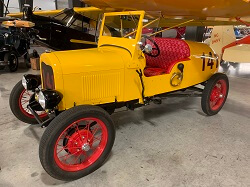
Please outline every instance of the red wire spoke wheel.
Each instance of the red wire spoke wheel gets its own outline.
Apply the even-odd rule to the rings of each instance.
[[[33,94],[33,92],[31,91],[29,91],[24,88],[23,87],[23,91],[22,91],[18,100],[20,110],[24,113],[23,114],[30,118],[34,118],[34,117],[30,111],[27,107],[28,104],[30,99]],[[39,116],[39,117],[43,118],[47,116],[47,113],[44,111],[37,111],[37,113]]]
[[[53,177],[60,180],[64,180],[68,181],[77,179],[89,174],[99,168],[106,160],[112,148],[115,137],[115,130],[113,122],[108,113],[100,107],[92,106],[78,106],[63,112],[54,119],[46,129],[41,139],[39,150],[39,155],[41,163],[46,172]]]
[[[96,118],[84,118],[79,120],[78,120],[70,125],[62,132],[57,141],[55,145],[54,152],[54,158],[58,166],[62,169],[68,171],[76,171],[81,170],[86,168],[96,161],[100,156],[104,150],[106,146],[108,137],[107,129],[104,123],[100,119]],[[92,127],[91,124],[95,124]]]
[[[31,91],[26,90],[23,86],[21,81],[19,81],[14,87],[11,92],[9,100],[10,107],[13,114],[20,120],[26,123],[31,124],[37,124],[37,121],[27,107],[28,104],[30,99],[34,93]],[[38,114],[43,121],[47,119],[48,117],[47,113],[44,111],[37,111]]]
[[[202,110],[208,115],[214,115],[218,113],[221,109],[223,106],[227,98],[229,88],[229,84],[228,79],[226,75],[221,73],[216,73],[218,74],[214,74],[208,81],[203,91],[201,103],[202,107]]]

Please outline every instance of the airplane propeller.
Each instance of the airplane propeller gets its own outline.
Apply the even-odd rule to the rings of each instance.
[[[2,26],[6,27],[6,28],[11,27],[15,27],[22,28],[20,27],[30,28],[35,26],[35,23],[29,21],[19,20],[15,20],[13,21],[6,21],[2,22]]]

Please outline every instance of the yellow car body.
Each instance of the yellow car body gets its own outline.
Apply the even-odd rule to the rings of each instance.
[[[139,43],[141,39],[143,26],[143,22],[145,11],[131,11],[125,12],[105,13],[103,19],[97,48],[93,49],[88,49],[69,51],[45,53],[41,55],[41,69],[42,81],[47,76],[43,71],[43,67],[42,63],[52,67],[54,78],[54,89],[62,94],[62,99],[58,106],[58,110],[61,111],[80,105],[98,105],[110,103],[129,102],[127,101],[138,100],[140,104],[144,102],[142,92],[142,84],[139,76],[136,70],[143,71],[146,66],[146,60],[145,56],[140,48]],[[176,63],[169,74],[147,77],[142,72],[142,80],[145,88],[144,93],[144,97],[151,97],[159,94],[166,93],[187,88],[206,81],[214,74],[218,71],[218,63],[211,68],[206,68],[202,71],[204,64],[208,62],[210,57],[216,59],[216,56],[210,47],[201,43],[186,41],[190,49],[190,56],[188,60]],[[103,32],[105,17],[113,15],[139,15],[140,19],[138,23],[137,33],[134,39],[113,37],[102,34]],[[171,78],[180,71],[177,67],[181,62],[184,66],[183,79],[178,86],[171,85]],[[211,54],[213,55],[208,58],[205,57]],[[46,89],[43,82],[42,82],[43,88]]]
[[[41,57],[41,76],[28,74],[23,76],[22,80],[17,83],[10,95],[10,107],[14,115],[23,122],[34,124],[38,123],[43,127],[47,127],[41,139],[39,150],[39,155],[42,166],[49,175],[57,179],[70,181],[86,176],[100,167],[108,157],[115,140],[115,125],[110,115],[117,108],[125,106],[130,110],[146,105],[151,101],[157,104],[161,104],[161,99],[170,96],[201,96],[201,105],[203,112],[210,116],[218,113],[225,103],[228,93],[229,84],[227,76],[221,73],[217,73],[219,62],[216,54],[205,44],[174,39],[167,39],[160,37],[151,38],[158,30],[147,29],[149,25],[157,22],[158,18],[151,21],[143,11],[107,13],[103,16],[97,48],[79,50],[43,53]],[[186,88],[193,90],[192,94],[184,92]],[[28,90],[34,94],[24,95]],[[109,28],[110,33],[106,32],[104,28]],[[179,90],[183,93],[172,93]],[[204,88],[195,85],[202,84]],[[152,34],[146,33],[152,30]]]

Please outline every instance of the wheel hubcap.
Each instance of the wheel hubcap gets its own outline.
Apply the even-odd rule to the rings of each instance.
[[[82,150],[85,151],[89,151],[90,149],[90,145],[87,143],[86,143],[82,146]]]
[[[214,86],[211,92],[210,97],[210,108],[215,111],[216,110],[217,110],[224,104],[225,98],[227,91],[227,85],[225,80],[221,79],[222,80],[218,80]]]
[[[87,130],[83,129],[78,131],[77,130],[69,137],[68,137],[67,141],[67,145],[66,145],[68,150],[70,154],[72,154],[76,153],[77,155],[82,154],[82,151],[89,151],[93,143],[93,136],[90,130]]]

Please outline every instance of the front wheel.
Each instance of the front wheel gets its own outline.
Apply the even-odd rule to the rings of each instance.
[[[57,179],[67,181],[75,180],[91,173],[100,167],[105,161],[111,151],[115,138],[115,130],[113,122],[108,113],[101,108],[94,106],[77,106],[61,113],[54,119],[46,129],[41,139],[39,149],[39,155],[42,166],[49,175]]]
[[[25,89],[22,84],[22,81],[19,81],[14,87],[11,92],[10,96],[9,101],[10,108],[13,114],[20,120],[26,123],[31,124],[37,124],[37,121],[27,107],[31,98],[34,93]],[[48,119],[48,115],[47,114],[45,111],[39,111],[37,112],[40,118],[44,121],[44,120]]]
[[[210,116],[217,114],[220,111],[224,104],[227,98],[229,87],[229,83],[228,78],[225,74],[219,73],[215,73],[207,82],[207,84],[206,84],[202,94],[201,104],[203,112]]]

